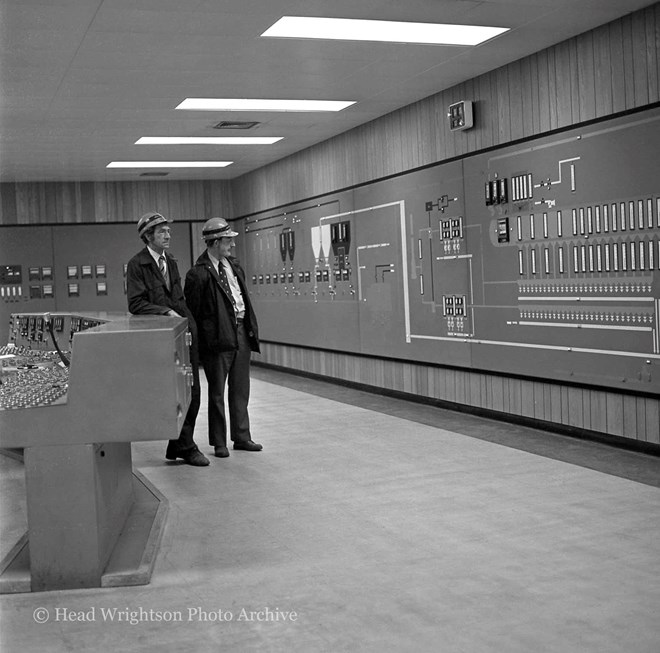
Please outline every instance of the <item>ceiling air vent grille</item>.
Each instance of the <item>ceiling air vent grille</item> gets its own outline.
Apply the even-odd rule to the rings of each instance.
[[[166,172],[144,172],[139,175],[139,176],[143,177],[163,177],[168,175],[170,173]]]
[[[245,130],[250,129],[256,126],[261,123],[254,121],[222,121],[212,126],[213,129],[228,129]]]

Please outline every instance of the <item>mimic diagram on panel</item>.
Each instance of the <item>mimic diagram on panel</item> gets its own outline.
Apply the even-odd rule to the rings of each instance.
[[[410,337],[415,338],[473,337],[474,319],[472,289],[472,255],[467,252],[464,217],[459,214],[460,208],[459,198],[444,194],[436,201],[425,201],[425,207],[428,226],[413,228],[416,245],[413,249],[417,257],[411,259],[410,277],[416,285],[422,306],[428,307],[433,314],[442,318],[443,330],[434,334],[412,333]]]
[[[25,276],[22,265],[0,265],[0,299],[6,303],[14,303],[30,300],[55,299],[55,293],[53,265],[27,266],[27,277],[28,285],[27,292],[24,291],[23,284]],[[96,296],[104,296],[108,294],[106,264],[98,264],[94,265],[66,265],[67,297],[81,297],[81,285],[78,279],[97,279],[94,287]]]
[[[351,232],[351,223],[347,220],[329,222],[330,218],[324,217],[319,220],[319,224],[310,228],[311,242],[315,265],[314,272],[315,285],[312,292],[315,301],[318,301],[319,293],[319,288],[327,289],[328,295],[333,302],[337,297],[338,289],[343,295],[356,296],[353,281],[353,275],[350,258]]]
[[[365,328],[385,326],[407,331],[409,323],[407,300],[405,312],[401,310],[401,285],[407,288],[398,241],[403,235],[403,202],[394,202],[336,214],[320,207],[312,207],[308,210],[263,219],[246,224],[252,247],[250,258],[255,264],[251,271],[252,291],[256,298],[266,301],[307,301],[311,305],[352,302],[361,315]],[[360,230],[372,239],[368,242],[356,242],[355,233]]]
[[[285,214],[260,219],[258,227],[256,221],[248,222],[246,232],[251,235],[252,251],[251,259],[256,262],[251,279],[255,296],[265,299],[307,299],[315,302],[353,299],[356,294],[353,267],[351,263],[351,224],[349,219],[338,219],[337,216],[316,218],[317,224],[309,226],[316,219],[300,209],[297,213]],[[307,212],[319,213],[319,207],[311,207]]]
[[[463,187],[459,163],[456,168],[447,170],[442,185],[432,185],[439,190],[433,199],[428,198],[427,191],[419,190],[420,195],[426,193],[409,204],[419,208],[409,212],[407,228],[407,240],[410,246],[407,262],[410,281],[411,325],[407,340],[450,342],[471,340],[475,335],[475,275],[480,269],[478,262],[479,251],[469,251],[467,235],[469,229],[481,231],[479,226],[469,225],[464,212]]]
[[[564,345],[587,351],[640,357],[660,355],[658,324],[660,305],[654,283],[660,269],[660,201],[656,179],[655,188],[638,179],[639,195],[616,197],[620,171],[616,155],[606,159],[582,147],[587,138],[595,133],[547,144],[543,158],[537,157],[533,169],[521,170],[530,150],[516,151],[489,159],[483,202],[490,214],[490,243],[494,248],[507,251],[516,275],[516,295],[517,313],[506,320],[513,340],[525,333],[556,345]],[[552,157],[556,147],[567,146],[558,151],[571,152],[570,156]],[[501,282],[506,285],[510,279],[502,275]]]

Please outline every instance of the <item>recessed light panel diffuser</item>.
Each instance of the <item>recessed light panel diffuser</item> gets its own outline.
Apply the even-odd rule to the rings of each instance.
[[[293,100],[251,99],[195,98],[187,98],[175,108],[179,110],[226,111],[264,111],[271,112],[294,111],[339,111],[355,103],[354,101]]]
[[[314,17],[284,16],[260,36],[265,37],[369,41],[445,45],[454,45],[473,46],[506,32],[509,28],[482,26],[424,23],[392,21]]]
[[[108,164],[106,168],[197,168],[208,168],[225,167],[232,164],[232,161],[115,161]]]
[[[134,144],[146,144],[150,145],[163,144],[175,145],[184,144],[199,144],[222,145],[268,145],[280,141],[284,137],[141,137]]]

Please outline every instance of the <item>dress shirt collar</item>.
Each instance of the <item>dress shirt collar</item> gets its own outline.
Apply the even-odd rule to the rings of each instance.
[[[158,266],[159,264],[159,260],[161,256],[165,257],[167,261],[164,250],[161,255],[154,251],[151,247],[147,246],[147,249],[150,254]]]

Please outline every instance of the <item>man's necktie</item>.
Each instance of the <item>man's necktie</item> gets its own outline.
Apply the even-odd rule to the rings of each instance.
[[[170,284],[168,275],[167,270],[166,260],[163,254],[159,258],[159,268],[162,275],[165,281],[165,284],[168,290],[170,290]]]
[[[218,274],[221,286],[227,293],[231,299],[232,295],[228,280],[224,266],[221,261],[218,266]]]

